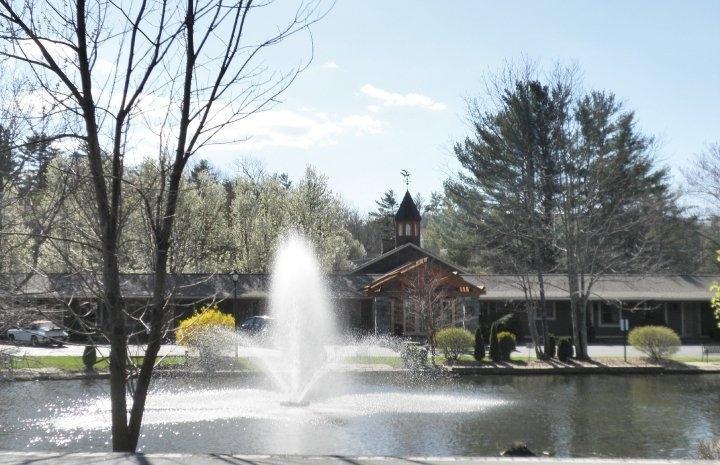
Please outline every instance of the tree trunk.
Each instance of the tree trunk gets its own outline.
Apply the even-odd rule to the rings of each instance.
[[[128,434],[127,417],[127,374],[128,344],[125,325],[126,319],[120,292],[119,273],[115,259],[106,257],[106,263],[104,275],[105,284],[104,303],[106,310],[110,315],[111,324],[110,345],[110,380],[112,447],[114,452],[135,452]],[[106,254],[113,257],[117,255],[113,252]]]
[[[546,312],[547,304],[545,295],[544,276],[542,271],[538,270],[537,275],[538,275],[539,297],[539,302],[541,315],[542,335],[544,344],[547,344],[548,339],[547,322],[547,310]],[[537,357],[543,359],[547,358],[543,346],[541,353],[542,354]],[[536,348],[536,354],[538,351],[537,346]]]
[[[575,264],[574,260],[574,256],[568,253],[568,273],[567,273],[570,298],[571,314],[573,344],[575,347],[575,356],[578,358],[583,358],[583,353],[580,327],[581,321],[580,315],[579,286]]]
[[[532,341],[535,349],[536,357],[540,359],[544,359],[544,352],[540,343],[539,342],[539,335],[537,329],[536,322],[537,312],[534,306],[530,302],[527,308],[527,314],[529,330]]]
[[[581,345],[581,355],[576,356],[578,359],[585,360],[589,359],[588,353],[587,324],[587,297],[585,296],[580,299],[580,304],[579,308],[580,312],[580,316],[579,323],[580,329],[579,333]]]

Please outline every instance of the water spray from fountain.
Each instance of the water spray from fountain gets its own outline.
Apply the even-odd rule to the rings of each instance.
[[[272,360],[267,360],[263,363],[265,370],[279,386],[290,405],[303,405],[310,389],[325,372],[329,359],[329,346],[336,342],[336,325],[324,277],[311,244],[305,238],[295,233],[286,236],[280,243],[276,251],[273,264],[270,291],[269,314],[273,318],[269,336],[272,346],[276,349]]]

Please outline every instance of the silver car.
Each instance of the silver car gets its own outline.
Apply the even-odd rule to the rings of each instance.
[[[56,344],[60,347],[68,338],[68,333],[58,326],[50,321],[44,320],[32,322],[28,327],[17,329],[11,329],[7,331],[7,338],[12,342],[23,342],[32,344],[33,346],[37,346],[41,344],[45,344],[49,345]]]

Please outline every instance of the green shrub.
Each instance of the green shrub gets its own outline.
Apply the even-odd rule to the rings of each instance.
[[[427,365],[428,350],[426,348],[413,344],[404,344],[401,350],[401,360],[404,367],[413,370],[417,370],[425,368]]]
[[[502,356],[499,347],[497,339],[498,326],[496,322],[491,325],[489,340],[489,355],[492,361],[497,362],[502,361]]]
[[[560,361],[565,362],[572,358],[574,354],[574,350],[571,338],[567,337],[561,337],[559,341],[557,348],[557,357]]]
[[[95,346],[90,345],[86,345],[84,349],[82,357],[82,361],[86,371],[94,371],[94,366],[97,362],[97,357],[96,350]]]
[[[524,331],[527,324],[519,318],[515,313],[508,313],[497,319],[495,323],[497,324],[497,333],[506,331],[515,334],[517,339],[522,339],[524,335]]]
[[[548,358],[553,358],[556,356],[557,342],[555,336],[552,334],[548,333],[548,336],[544,346],[544,355]]]
[[[512,353],[516,348],[516,335],[508,331],[504,331],[497,334],[497,341],[499,349],[500,355],[502,361],[510,361]]]
[[[451,364],[457,362],[461,354],[465,353],[469,348],[473,347],[474,341],[473,334],[463,328],[451,327],[440,329],[435,335],[435,341],[436,345],[443,353],[447,361]]]
[[[479,362],[485,358],[485,345],[481,326],[478,326],[475,332],[474,358]]]
[[[628,342],[634,347],[644,353],[653,360],[657,361],[677,352],[681,344],[680,338],[672,329],[662,326],[643,326],[632,329],[628,336]]]

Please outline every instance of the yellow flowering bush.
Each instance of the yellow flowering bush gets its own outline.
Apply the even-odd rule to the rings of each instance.
[[[176,332],[176,339],[179,344],[187,346],[198,346],[202,344],[202,337],[207,335],[208,331],[218,328],[224,328],[234,330],[235,326],[235,321],[233,316],[222,312],[217,306],[211,305],[202,308],[191,316],[181,321],[178,329]]]

